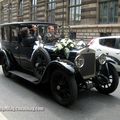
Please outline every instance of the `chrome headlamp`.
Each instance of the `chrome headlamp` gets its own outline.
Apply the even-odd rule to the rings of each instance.
[[[75,63],[76,65],[79,69],[83,67],[84,65],[84,61],[85,63],[84,58],[82,55],[78,55],[75,59]]]
[[[104,64],[106,61],[106,55],[105,54],[101,54],[98,58],[100,64]]]

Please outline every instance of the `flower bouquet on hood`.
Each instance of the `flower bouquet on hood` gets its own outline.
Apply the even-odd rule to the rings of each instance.
[[[59,54],[62,54],[66,57],[70,56],[69,55],[69,51],[73,49],[75,46],[75,41],[74,43],[71,39],[67,38],[63,38],[65,39],[62,39],[58,42],[55,44],[55,52]]]

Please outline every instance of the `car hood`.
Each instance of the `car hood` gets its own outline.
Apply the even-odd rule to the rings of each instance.
[[[55,51],[56,48],[55,45],[51,45],[47,44],[49,45],[44,45],[44,48],[48,50],[49,51]],[[75,48],[77,47],[74,48],[68,51],[74,53],[79,53],[81,50],[82,49],[84,48]]]

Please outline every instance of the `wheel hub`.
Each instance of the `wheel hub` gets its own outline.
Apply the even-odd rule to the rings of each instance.
[[[107,78],[107,77],[103,75],[99,75],[98,78],[99,82],[103,84],[105,84],[109,83],[109,78]]]
[[[58,91],[62,88],[61,87],[60,85],[57,85],[57,89]]]
[[[35,67],[38,67],[39,65],[39,63],[37,63],[36,62]]]

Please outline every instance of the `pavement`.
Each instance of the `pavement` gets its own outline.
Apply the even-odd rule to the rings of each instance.
[[[91,91],[83,91],[79,92],[79,94],[78,98],[75,103],[71,106],[66,108],[60,105],[54,101],[51,94],[49,89],[45,88],[42,86],[36,86],[18,77],[8,78],[5,77],[2,72],[1,67],[0,68],[0,120],[119,120],[120,118],[120,84],[117,89],[117,90],[110,95],[105,95],[101,94],[94,89]]]

